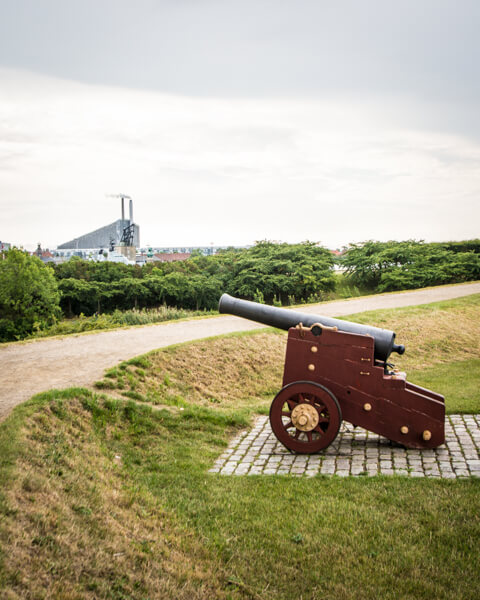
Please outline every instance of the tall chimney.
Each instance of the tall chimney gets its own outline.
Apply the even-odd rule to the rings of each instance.
[[[126,220],[125,219],[124,208],[124,198],[125,197],[121,196],[121,207],[122,221]]]
[[[130,221],[130,225],[134,224],[133,223],[133,202],[131,198],[130,197],[129,205]]]

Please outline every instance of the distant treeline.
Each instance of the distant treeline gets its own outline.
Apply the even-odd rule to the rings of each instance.
[[[296,244],[279,244],[263,241],[248,249],[228,249],[212,256],[195,255],[184,261],[150,263],[142,267],[108,262],[95,262],[74,258],[60,265],[44,264],[37,258],[15,248],[0,255],[0,341],[23,338],[35,331],[50,327],[62,314],[67,317],[164,306],[195,310],[214,310],[223,291],[245,299],[279,305],[318,301],[330,297],[342,286],[350,284],[362,292],[390,291],[469,281],[480,280],[480,240],[443,243],[431,243],[409,240],[384,242],[369,241],[350,245],[337,258],[327,249],[311,242]],[[334,273],[335,264],[345,271],[340,277]]]
[[[372,241],[349,245],[341,260],[342,265],[346,268],[347,276],[352,283],[367,289],[380,292],[419,288],[444,284],[470,281],[480,279],[480,240],[442,243],[425,243],[412,240],[398,242],[380,242]]]
[[[105,262],[97,263],[74,258],[67,262],[53,267],[61,295],[61,307],[66,315],[90,314],[121,309],[155,307],[163,304],[194,310],[216,308],[220,295],[224,292],[262,302],[284,304],[320,299],[322,294],[335,288],[334,257],[330,251],[313,243],[307,242],[299,244],[276,244],[269,242],[259,242],[254,247],[242,250],[228,249],[212,256],[196,255],[184,261],[150,263],[142,267]]]
[[[220,295],[224,292],[247,299],[279,305],[318,301],[334,291],[337,279],[334,273],[335,262],[346,270],[346,277],[353,284],[364,290],[375,291],[390,291],[415,288],[480,279],[480,240],[443,243],[428,243],[411,240],[383,242],[369,241],[359,244],[350,244],[337,259],[328,249],[309,242],[294,244],[279,244],[263,241],[248,249],[229,249],[212,256],[196,255],[185,261],[150,263],[142,267],[106,262],[98,263],[74,258],[53,268],[61,294],[61,307],[65,315],[89,314],[136,308],[147,308],[165,305],[194,310],[215,309]]]

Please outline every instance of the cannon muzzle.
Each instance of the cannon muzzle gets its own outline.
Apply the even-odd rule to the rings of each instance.
[[[317,323],[327,327],[337,327],[339,331],[356,334],[369,335],[375,339],[374,354],[375,358],[386,362],[392,351],[402,355],[405,350],[405,346],[395,344],[395,332],[375,327],[350,322],[328,317],[275,307],[235,298],[227,294],[222,294],[219,303],[219,312],[230,314],[241,317],[281,329],[287,330],[301,323],[305,326],[310,327]]]

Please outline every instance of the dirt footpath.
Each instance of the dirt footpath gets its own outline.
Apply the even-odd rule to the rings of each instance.
[[[231,316],[218,317],[177,322],[51,339],[44,339],[23,343],[0,345],[0,420],[4,419],[14,406],[28,399],[35,394],[49,389],[91,385],[94,381],[102,378],[104,370],[122,361],[158,348],[211,336],[262,327],[255,323]],[[342,316],[368,310],[416,305],[480,293],[480,282],[453,286],[445,286],[423,290],[379,295],[320,304],[302,308],[302,312],[311,312],[328,316]]]

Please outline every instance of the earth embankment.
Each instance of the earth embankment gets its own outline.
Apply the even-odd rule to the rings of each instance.
[[[258,328],[262,325],[232,316],[218,317],[183,321],[58,338],[48,338],[19,343],[0,345],[0,420],[4,419],[13,407],[37,393],[51,389],[75,386],[88,386],[102,377],[104,370],[122,361],[158,348],[211,336]],[[455,298],[480,292],[480,282],[459,285],[445,286],[399,293],[369,296],[302,307],[302,311],[338,317],[370,310],[417,305]]]

